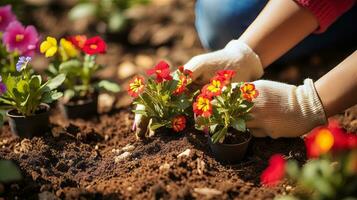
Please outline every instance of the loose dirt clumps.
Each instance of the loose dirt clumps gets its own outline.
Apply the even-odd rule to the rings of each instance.
[[[10,199],[46,198],[77,199],[82,197],[88,199],[133,199],[188,199],[192,198],[205,199],[229,199],[233,198],[246,199],[272,199],[275,195],[284,193],[284,187],[264,188],[259,183],[259,177],[262,170],[266,167],[269,157],[274,153],[282,153],[288,157],[297,159],[302,162],[305,160],[305,151],[302,139],[253,139],[247,157],[240,163],[236,165],[227,165],[217,162],[212,156],[207,144],[207,138],[200,132],[193,130],[188,130],[183,133],[178,133],[164,130],[158,133],[153,137],[144,141],[137,141],[134,133],[130,130],[133,117],[128,108],[101,115],[88,121],[79,120],[67,121],[57,113],[50,119],[53,125],[51,133],[47,133],[42,137],[22,140],[11,135],[8,125],[3,126],[0,141],[5,141],[0,151],[0,158],[14,160],[20,167],[25,178],[19,183],[6,184],[3,196]]]

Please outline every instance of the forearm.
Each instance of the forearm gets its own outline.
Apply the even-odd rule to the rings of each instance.
[[[297,44],[307,36],[317,29],[318,23],[313,14],[308,10],[300,6],[292,0],[271,0],[265,7],[255,20],[242,35],[240,39],[247,43],[259,57],[264,68],[273,62]]]
[[[315,86],[320,98],[327,116],[328,117],[337,114],[347,108],[357,104],[357,50],[353,54],[348,57],[341,63],[332,70],[315,82]]]

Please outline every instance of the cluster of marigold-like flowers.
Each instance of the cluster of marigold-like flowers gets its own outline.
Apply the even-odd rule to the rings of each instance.
[[[173,80],[173,76],[171,75],[170,70],[169,64],[164,61],[160,61],[156,66],[151,69],[147,70],[147,75],[151,76],[155,76],[155,83],[158,84],[164,83],[164,82]],[[180,95],[187,91],[187,85],[192,82],[192,72],[189,70],[185,70],[183,66],[179,66],[178,69],[178,73],[179,77],[177,85],[175,89],[172,93],[172,95]],[[143,76],[138,75],[133,78],[130,82],[127,90],[129,95],[136,98],[143,93],[146,87],[146,83]],[[186,117],[183,115],[176,115],[172,120],[172,128],[177,132],[184,130],[186,126]]]
[[[193,110],[196,116],[202,116],[207,118],[211,116],[213,111],[212,110],[212,101],[216,96],[220,96],[225,86],[232,83],[231,81],[235,74],[235,71],[231,70],[219,70],[216,74],[210,81],[210,83],[206,85],[202,88],[201,93],[197,96],[196,100],[193,104]],[[250,102],[258,96],[258,92],[256,89],[254,84],[250,83],[244,83],[240,88],[242,98]]]

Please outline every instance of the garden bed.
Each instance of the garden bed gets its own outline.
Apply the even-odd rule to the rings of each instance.
[[[191,130],[181,133],[163,131],[147,141],[136,141],[135,135],[130,130],[133,116],[127,108],[101,115],[88,121],[79,120],[67,121],[59,115],[54,116],[50,119],[53,124],[52,131],[43,137],[22,140],[12,137],[8,125],[4,126],[0,139],[2,147],[0,151],[0,158],[10,159],[18,163],[24,175],[24,180],[18,183],[6,185],[4,196],[10,199],[17,197],[21,199],[46,195],[68,199],[72,198],[77,199],[81,196],[88,198],[135,198],[139,199],[158,198],[162,197],[166,198],[217,197],[227,199],[235,197],[247,199],[271,199],[277,194],[285,192],[285,186],[273,188],[263,188],[259,183],[260,172],[267,166],[267,161],[272,154],[279,152],[302,161],[305,157],[305,151],[302,139],[254,139],[250,147],[248,155],[244,161],[236,165],[225,165],[215,161],[208,148],[207,140],[202,133]],[[191,151],[186,155],[178,156],[185,151]],[[126,146],[126,151],[121,149]]]

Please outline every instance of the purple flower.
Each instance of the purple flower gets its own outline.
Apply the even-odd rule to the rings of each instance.
[[[3,42],[6,46],[9,51],[18,51],[21,55],[28,56],[32,56],[36,50],[39,39],[39,37],[37,32],[34,26],[29,26],[25,27],[19,22],[15,21],[10,23],[5,32],[3,35]]]
[[[2,82],[2,78],[0,75],[0,95],[4,94],[7,90],[6,85]]]
[[[33,58],[29,57],[22,56],[20,57],[19,58],[19,59],[16,65],[16,70],[19,72],[26,68],[28,64],[31,60]]]
[[[16,20],[16,16],[11,12],[11,5],[8,5],[0,7],[0,32],[1,32],[5,31],[8,25],[12,22]]]

